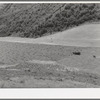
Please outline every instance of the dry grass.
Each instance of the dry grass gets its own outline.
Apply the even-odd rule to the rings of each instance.
[[[91,47],[85,45],[79,44],[82,46],[74,46],[76,45],[71,46],[66,44],[67,45],[61,45],[64,42],[60,41],[60,45],[59,45],[57,44],[55,45],[57,38],[59,41],[59,38],[55,36],[58,34],[53,34],[55,40],[53,45],[48,41],[45,40],[49,40],[49,37],[46,38],[46,37],[39,39],[34,40],[30,39],[25,39],[17,38],[11,37],[13,38],[2,38],[0,41],[0,62],[4,63],[1,63],[0,72],[0,77],[3,81],[3,82],[0,87],[42,87],[40,88],[47,87],[95,87],[99,87],[100,85],[100,58],[100,48],[98,45],[97,47],[92,45]],[[78,34],[77,31],[81,33],[81,29],[82,28],[87,30],[86,26],[85,26],[74,29],[67,31],[70,32],[71,30],[72,34],[70,37]],[[99,34],[99,28],[94,26],[95,30],[95,33],[97,29],[98,30],[95,34],[95,39],[96,39],[100,38],[98,34]],[[68,33],[66,35],[65,31],[62,35],[61,33],[62,40],[64,39],[65,43],[67,43],[67,39],[65,40],[64,38],[68,36]],[[87,33],[84,33],[84,37],[88,38]],[[44,43],[42,44],[40,40],[41,40],[44,39]],[[75,54],[75,52],[79,52],[79,55]],[[7,67],[7,64],[13,64],[12,66],[8,65]],[[80,35],[83,40],[85,41],[85,39]],[[93,38],[89,39],[94,42]],[[11,40],[5,40],[7,39],[13,39]],[[88,26],[87,27],[91,27],[92,25]],[[93,31],[90,28],[91,32]],[[77,41],[77,38],[74,39]]]
[[[62,32],[59,32],[55,34],[48,36],[44,36],[46,37],[39,38],[36,40],[37,42],[50,43],[61,45],[70,46],[75,46],[90,47],[100,47],[100,24],[99,24],[93,23],[95,24],[88,24],[82,25],[78,27],[73,28]]]

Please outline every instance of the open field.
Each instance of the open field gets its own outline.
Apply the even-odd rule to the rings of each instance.
[[[0,87],[2,88],[19,87],[23,88],[24,87],[29,88],[27,87],[42,88],[50,88],[48,87],[63,88],[91,88],[96,87],[94,88],[100,87],[100,37],[99,32],[100,34],[99,24],[89,24],[91,25],[86,25],[82,26],[60,33],[36,39],[19,38],[15,37],[8,37],[0,38]],[[92,37],[90,36],[95,35]]]
[[[0,63],[1,61],[0,69],[1,87],[47,87],[93,87],[99,87],[100,85],[100,72],[99,74],[100,69],[99,64],[100,66],[100,48],[98,47],[83,47],[71,46],[51,45],[44,44],[18,43],[0,42]],[[74,54],[76,52],[80,52],[80,55]],[[38,83],[38,84],[35,83],[39,82]]]

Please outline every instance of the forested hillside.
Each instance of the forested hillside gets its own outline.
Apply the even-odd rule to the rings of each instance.
[[[86,22],[92,22],[99,21],[100,19],[100,4],[70,4],[64,3],[54,4],[50,3],[42,4],[44,3],[40,4],[39,3],[37,4],[4,4],[0,10],[0,36],[11,36],[26,37],[35,38],[40,37],[46,35],[53,34],[56,32],[62,31],[72,27],[80,25]]]

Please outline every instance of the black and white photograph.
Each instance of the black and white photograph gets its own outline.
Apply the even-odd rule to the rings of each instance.
[[[78,3],[0,3],[0,88],[100,88],[100,21],[100,3],[83,3]]]

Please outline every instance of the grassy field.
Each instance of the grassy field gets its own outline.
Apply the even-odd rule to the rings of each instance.
[[[100,66],[100,57],[99,59],[100,53],[100,48],[98,47],[85,47],[65,46],[57,45],[37,44],[18,43],[0,42],[0,43],[0,60],[1,64],[0,71],[0,77],[2,81],[1,82],[1,87],[42,87],[40,88],[46,87],[92,87],[99,87],[100,83],[99,84],[100,78],[100,72],[99,74],[100,69],[99,64]],[[77,55],[77,52],[80,52],[80,55]],[[35,83],[38,81],[38,84]],[[55,86],[55,82],[57,85]]]
[[[51,43],[60,45],[71,46],[75,46],[90,47],[100,47],[100,24],[95,23],[93,24],[88,24],[80,25],[79,27],[75,27],[71,29],[61,32],[56,33],[53,35],[42,37],[37,39],[36,41],[41,42],[47,43]]]
[[[85,25],[71,29],[67,31],[49,36],[44,37],[36,39],[33,39],[9,37],[0,38],[0,87],[2,88],[19,87],[23,88],[24,87],[28,88],[29,87],[33,87],[37,88],[41,87],[41,88],[45,87],[46,88],[53,87],[58,88],[56,87],[67,88],[87,88],[100,87],[100,42],[96,45],[92,45],[97,43],[97,42],[94,41],[99,41],[100,37],[99,34],[99,24],[92,24],[88,25]],[[75,40],[72,46],[69,42],[69,40],[71,41]],[[88,38],[93,35],[94,32],[95,34],[93,38]],[[85,40],[86,44],[82,45]],[[91,46],[89,42],[90,41],[92,42]],[[52,41],[51,43],[51,39],[52,37]],[[58,40],[61,39],[61,41]]]

